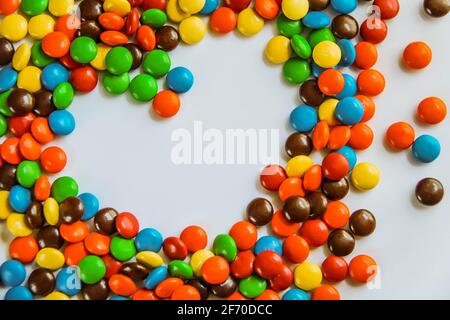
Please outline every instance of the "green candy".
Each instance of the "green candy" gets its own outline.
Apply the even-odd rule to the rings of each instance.
[[[2,93],[0,93],[0,113],[5,116],[10,117],[13,115],[7,104],[7,100],[13,89],[10,89]]]
[[[169,55],[164,51],[159,49],[155,49],[148,53],[145,57],[143,63],[143,70],[156,78],[159,78],[167,74],[170,70],[171,65],[171,61]]]
[[[81,259],[78,265],[80,276],[81,281],[86,284],[94,284],[98,282],[105,276],[106,272],[106,266],[104,262],[100,257],[93,255],[89,255]]]
[[[82,36],[75,39],[72,43],[70,47],[70,54],[73,59],[77,62],[84,64],[91,62],[97,56],[98,48],[96,42],[91,38],[86,36]]]
[[[152,76],[145,74],[140,74],[133,79],[130,84],[129,89],[132,96],[136,101],[147,102],[153,99],[156,94],[158,90],[158,86],[156,80]]]
[[[194,276],[192,267],[187,263],[181,260],[173,260],[169,263],[168,268],[171,276],[177,277],[182,279],[184,280],[188,280],[193,279]]]
[[[31,59],[33,64],[38,67],[42,68],[56,61],[56,59],[51,57],[50,57],[44,53],[41,46],[42,46],[42,42],[38,41],[33,44],[33,45],[31,49]]]
[[[235,258],[237,254],[237,247],[235,242],[233,238],[227,234],[219,234],[215,239],[213,243],[213,250],[214,254],[220,256],[224,258],[229,262],[232,262]]]
[[[65,109],[70,106],[73,101],[74,97],[74,90],[71,84],[67,82],[63,82],[58,85],[53,92],[53,98],[52,96],[53,102],[54,104],[57,109]]]
[[[130,76],[127,72],[120,75],[114,75],[108,72],[107,72],[103,75],[102,82],[103,86],[106,91],[110,94],[112,94],[116,95],[121,94],[128,90],[128,89],[130,82]]]
[[[263,279],[255,275],[252,275],[248,277],[241,280],[239,284],[239,290],[245,297],[250,298],[255,298],[262,294],[265,289],[266,289],[267,285],[266,281]]]
[[[17,166],[16,177],[19,184],[26,188],[32,188],[35,183],[40,176],[41,175],[41,171],[39,166],[37,162],[33,161],[32,161],[27,160],[23,161]]]
[[[67,176],[63,176],[56,179],[53,183],[51,187],[51,195],[57,202],[61,202],[65,199],[69,197],[76,197],[78,194],[78,185],[76,181],[71,177]]]
[[[133,239],[126,239],[118,236],[114,236],[111,241],[110,246],[110,251],[113,257],[120,261],[125,261],[129,260],[135,256],[136,254],[136,250]]]
[[[48,6],[49,0],[22,0],[21,3],[20,7],[21,11],[27,15],[32,16],[34,16],[42,13],[46,10]]]
[[[285,15],[282,14],[278,17],[277,22],[277,26],[278,32],[282,35],[287,37],[291,37],[296,34],[300,34],[303,28],[303,26],[300,20],[292,20],[288,19]]]
[[[283,75],[286,81],[292,84],[298,84],[302,83],[308,79],[311,73],[310,64],[306,61],[298,58],[294,58],[289,60],[284,64],[283,69]]]
[[[0,137],[2,137],[6,132],[8,128],[8,123],[5,117],[1,114],[0,115]]]
[[[313,48],[319,43],[325,41],[330,41],[335,42],[336,40],[332,32],[329,28],[321,28],[323,29],[314,30],[310,33],[308,37],[308,41],[311,47]]]
[[[293,50],[299,57],[303,59],[309,59],[312,53],[312,49],[310,45],[306,39],[302,36],[297,34],[297,35],[292,36],[291,41],[291,46]]]
[[[163,26],[167,21],[167,16],[165,12],[161,10],[153,8],[154,9],[150,9],[143,12],[140,19],[142,25],[143,24],[148,25],[154,28],[157,28]]]
[[[120,75],[131,70],[133,59],[132,55],[128,49],[124,47],[115,47],[110,50],[106,56],[105,61],[107,70],[111,73],[115,75]]]

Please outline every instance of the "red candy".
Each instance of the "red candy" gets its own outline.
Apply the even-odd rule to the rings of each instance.
[[[129,239],[135,237],[139,231],[139,223],[136,217],[131,213],[127,212],[123,212],[118,215],[115,220],[115,224],[118,232],[122,237]]]
[[[282,272],[283,264],[283,260],[279,254],[271,250],[265,250],[258,254],[255,259],[254,264],[254,268],[256,273],[261,277],[266,279],[270,279],[276,276]]]
[[[374,0],[373,5],[373,6],[377,7],[381,16],[381,19],[387,20],[396,17],[400,9],[399,1],[397,0]]]
[[[264,167],[260,174],[260,182],[262,186],[266,189],[270,191],[277,191],[279,188],[281,184],[287,177],[285,170],[282,166],[278,165],[266,165],[268,166]]]
[[[322,245],[327,242],[328,236],[328,228],[326,224],[320,219],[314,220],[309,220],[303,223],[299,233],[301,237],[305,239],[310,246],[317,247]]]
[[[183,241],[176,237],[169,237],[164,240],[163,245],[163,250],[166,255],[172,260],[176,259],[183,260],[187,257],[188,251],[187,247],[186,246]]]
[[[78,68],[72,71],[70,77],[70,82],[73,86],[75,90],[85,93],[91,92],[97,85],[98,81],[98,77],[97,73],[95,69],[89,66]]]
[[[254,263],[255,257],[252,251],[242,251],[237,254],[235,259],[230,265],[230,272],[235,278],[240,279],[247,277],[253,274]]]
[[[370,17],[361,24],[360,30],[360,34],[363,39],[371,43],[376,44],[380,43],[385,40],[388,32],[388,28],[386,24],[383,20],[374,17]]]
[[[330,282],[338,282],[342,281],[346,278],[348,271],[348,266],[346,261],[342,257],[334,256],[329,256],[323,261],[322,266],[322,272],[325,279]]]
[[[346,157],[341,154],[337,153],[330,153],[323,159],[322,166],[322,171],[325,178],[336,181],[341,179],[346,176],[350,169],[349,163]]]

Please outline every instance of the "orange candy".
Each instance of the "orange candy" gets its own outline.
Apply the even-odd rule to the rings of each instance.
[[[71,41],[75,38],[77,30],[79,29],[81,24],[79,19],[75,16],[71,15],[66,15],[59,17],[55,24],[54,30],[66,34]]]
[[[170,298],[175,290],[179,287],[183,286],[184,284],[183,279],[171,277],[166,279],[159,283],[155,290],[156,295],[160,298],[165,299]]]
[[[309,220],[303,223],[299,233],[301,237],[305,239],[310,246],[318,247],[327,242],[328,236],[328,227],[323,221],[319,219]]]
[[[49,198],[51,191],[51,184],[49,179],[48,176],[42,175],[36,180],[33,191],[35,199],[35,200],[40,201],[44,201],[48,198]]]
[[[153,108],[156,113],[160,116],[164,118],[168,118],[173,116],[179,112],[180,106],[180,101],[178,95],[174,92],[170,90],[164,90],[158,93],[157,93],[153,100]]]
[[[337,126],[331,129],[329,138],[328,143],[328,148],[331,150],[336,150],[341,148],[347,144],[350,139],[351,133],[350,127],[346,126]]]
[[[135,39],[137,43],[141,49],[146,51],[150,51],[154,49],[156,44],[156,39],[155,34],[151,27],[147,26],[148,25],[143,25],[138,28]]]
[[[110,237],[96,232],[91,232],[84,240],[84,244],[87,251],[91,253],[99,256],[109,254],[110,242],[111,241]]]
[[[231,301],[232,300],[236,301],[243,300],[241,301],[247,300],[249,300],[242,295],[242,294],[237,291],[234,292],[226,299]]]
[[[82,259],[88,255],[87,249],[86,251],[83,241],[75,243],[74,243],[66,245],[64,249],[64,254],[66,265],[71,266],[76,266]]]
[[[62,238],[68,242],[71,243],[79,242],[84,240],[87,236],[89,232],[87,223],[83,221],[76,221],[75,223],[69,224],[61,224],[60,229],[60,233]]]
[[[365,123],[358,123],[351,128],[351,135],[349,141],[349,145],[356,150],[364,150],[368,148],[372,144],[374,137],[374,135],[372,129]]]
[[[334,286],[325,284],[326,285],[322,285],[314,290],[311,297],[312,300],[340,300],[340,296],[339,292]]]
[[[210,18],[210,26],[213,31],[217,33],[224,34],[228,33],[234,30],[236,26],[237,22],[236,14],[233,10],[227,7],[220,7],[215,10],[212,14]]]
[[[375,113],[375,104],[372,98],[368,97],[364,95],[356,95],[355,98],[359,100],[363,106],[364,110],[363,118],[362,118],[361,122],[366,122],[373,118],[373,117]]]
[[[426,43],[422,42],[413,42],[408,45],[405,49],[403,53],[403,60],[404,64],[410,68],[415,69],[422,69],[426,67],[431,63],[432,57],[432,51],[430,47]]]
[[[309,255],[310,250],[308,242],[300,236],[296,235],[291,235],[284,241],[283,246],[283,255],[286,259],[295,264],[301,263],[307,259]]]
[[[141,289],[139,289],[133,294],[132,299],[133,300],[159,300],[153,290]]]
[[[20,141],[18,138],[14,137],[10,137],[3,141],[3,142],[0,148],[0,150],[1,158],[6,162],[10,164],[16,165],[20,163],[21,162],[23,158],[20,152]]]
[[[229,234],[233,239],[235,241],[236,245],[239,250],[247,250],[253,247],[257,240],[257,230],[255,226],[251,223],[247,221],[239,221],[234,224],[230,229]]]
[[[108,254],[109,255],[102,256],[102,259],[105,264],[106,268],[106,272],[104,277],[105,279],[109,279],[112,275],[119,273],[120,269],[121,270],[123,263],[115,259],[110,255]]]
[[[13,13],[18,10],[20,3],[20,1],[18,0],[4,0],[0,1],[0,14],[5,15],[9,15]]]
[[[198,226],[189,226],[184,229],[181,233],[180,237],[181,241],[185,244],[189,252],[193,253],[206,247],[208,240],[207,234],[205,230]]]
[[[299,230],[300,226],[300,224],[298,223],[294,223],[288,220],[282,210],[277,210],[279,211],[275,212],[272,218],[271,222],[272,230],[277,236],[282,237],[287,237],[295,233]]]
[[[364,95],[371,96],[376,96],[383,92],[385,87],[385,81],[384,77],[380,72],[376,70],[371,69],[369,70],[363,70],[359,75],[357,79],[357,85],[359,93]]]
[[[202,277],[206,282],[213,285],[217,285],[222,283],[227,280],[230,273],[229,263],[221,256],[213,256],[204,262],[201,269]]]
[[[201,300],[200,294],[198,290],[194,287],[189,285],[184,285],[175,289],[171,297],[172,300]]]
[[[58,147],[54,146],[45,149],[42,153],[40,159],[42,167],[46,172],[51,173],[57,173],[63,170],[66,165],[67,161],[67,157],[64,151]]]
[[[399,150],[403,150],[409,148],[413,143],[415,139],[415,132],[412,126],[405,122],[396,122],[389,127],[386,132],[386,141],[389,146],[394,149]]]
[[[70,40],[68,35],[62,32],[58,31],[54,31],[46,35],[42,40],[42,49],[48,56],[56,58],[60,58],[64,56],[69,52],[70,46]]]
[[[345,81],[344,77],[340,71],[332,69],[328,69],[321,73],[318,79],[318,85],[321,92],[326,95],[331,96],[335,95],[339,93],[343,90],[345,85]]]
[[[9,247],[9,254],[12,259],[15,259],[25,264],[31,263],[35,258],[39,250],[38,244],[37,243],[33,236],[28,236],[24,237],[18,237],[12,240]]]
[[[362,283],[366,283],[374,277],[376,276],[378,269],[377,265],[374,259],[366,255],[358,255],[351,260],[349,264],[349,275],[353,281]]]
[[[341,228],[345,226],[349,220],[350,214],[348,207],[344,203],[340,201],[332,201],[328,203],[325,213],[323,215],[323,221],[331,228]]]
[[[428,97],[420,102],[417,111],[417,115],[420,120],[428,124],[437,124],[444,120],[447,114],[447,108],[445,103],[442,99],[435,97]]]
[[[290,197],[293,196],[299,196],[303,197],[305,196],[305,192],[302,185],[302,179],[298,177],[292,177],[284,180],[281,184],[278,190],[278,194],[281,201],[284,202]]]
[[[49,126],[47,118],[39,117],[34,120],[33,121],[31,125],[31,132],[33,136],[39,143],[44,144],[48,143],[54,139],[54,135]]]
[[[136,284],[134,282],[130,277],[120,274],[115,274],[109,279],[108,284],[110,289],[114,294],[122,296],[130,296],[134,294],[137,290]]]
[[[376,47],[372,43],[365,41],[361,41],[363,42],[360,42],[355,45],[356,55],[356,59],[354,63],[355,66],[361,69],[365,69],[366,70],[372,68],[376,63],[378,59],[378,53]]]
[[[30,131],[31,125],[31,124],[36,117],[33,113],[28,113],[22,116],[14,116],[10,118],[9,119],[9,129],[13,135],[19,138],[26,133]]]
[[[271,20],[277,17],[277,16],[279,12],[279,6],[276,0],[256,0],[254,4],[254,8],[258,15],[265,19]]]
[[[266,301],[273,300],[280,300],[280,298],[278,294],[274,291],[270,289],[266,289],[254,300],[262,300]]]
[[[315,164],[306,171],[303,177],[303,188],[307,191],[314,191],[320,188],[322,181],[323,174],[322,173],[322,169],[320,165],[316,164]]]
[[[125,20],[119,15],[115,13],[111,12],[107,12],[102,14],[98,17],[98,19],[99,23],[107,30],[113,30],[118,31],[122,29],[125,25]]]
[[[125,44],[128,42],[128,38],[124,33],[117,31],[112,30],[108,31],[105,31],[100,34],[100,40],[105,44],[109,46],[117,46]]]
[[[36,160],[40,157],[41,151],[41,144],[38,143],[33,137],[30,133],[25,133],[20,139],[19,147],[20,151],[20,152],[25,159],[30,160]]]
[[[330,129],[328,123],[324,120],[320,121],[319,121],[313,130],[312,135],[312,140],[314,148],[314,149],[318,150],[322,150],[323,149],[327,146],[329,138],[330,133]]]

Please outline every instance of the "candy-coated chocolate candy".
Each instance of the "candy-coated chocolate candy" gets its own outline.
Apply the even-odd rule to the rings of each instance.
[[[298,20],[303,18],[307,15],[309,8],[309,4],[308,0],[284,0],[281,4],[282,11],[284,15],[288,18],[292,20]]]
[[[335,112],[335,116],[342,124],[349,125],[354,125],[361,121],[364,113],[364,109],[360,101],[353,97],[349,96],[344,98],[340,100],[336,107]]]
[[[213,252],[217,255],[223,257],[229,262],[233,261],[236,256],[237,252],[237,249],[236,244],[233,238],[227,234],[223,234],[216,236],[216,237],[213,243]]]
[[[376,226],[376,220],[373,214],[369,211],[365,209],[361,209],[352,213],[350,217],[349,223],[349,227],[352,233],[358,236],[367,236],[371,234],[375,230]]]
[[[262,294],[266,288],[267,286],[266,280],[263,279],[255,275],[252,275],[248,277],[243,279],[239,282],[239,290],[242,294],[243,295],[248,298],[255,298]]]
[[[3,285],[10,287],[14,287],[20,285],[25,280],[26,276],[26,271],[24,265],[20,262],[16,260],[7,260],[1,264],[0,269],[0,278]]]
[[[12,300],[16,301],[21,300],[32,300],[33,297],[31,292],[27,287],[21,286],[15,286],[17,287],[10,288],[6,293],[4,297],[4,300]]]
[[[115,274],[109,279],[108,284],[110,288],[111,291],[115,294],[122,296],[130,296],[134,294],[137,290],[137,289],[136,285],[132,279],[122,274]]]
[[[278,32],[282,35],[290,38],[301,33],[302,29],[302,25],[301,20],[292,20],[287,18],[284,14],[280,14],[278,17],[277,22],[277,26]]]
[[[331,7],[337,12],[340,13],[346,14],[351,12],[355,10],[358,4],[358,0],[330,0]]]
[[[154,112],[158,115],[163,118],[169,118],[177,114],[180,108],[180,100],[178,96],[174,91],[170,90],[163,90],[156,94],[155,98],[153,100],[153,104],[152,104]]]
[[[71,177],[67,176],[63,176],[65,177],[60,177],[55,180],[52,185],[52,196],[56,201],[61,202],[65,199],[72,196],[76,197],[78,193],[78,185],[76,181]]]
[[[261,170],[260,177],[260,182],[262,186],[266,189],[270,191],[277,191],[282,182],[287,178],[287,176],[284,168],[279,165],[267,165]]]
[[[206,260],[203,264],[201,268],[201,274],[203,279],[208,283],[213,285],[217,285],[222,283],[226,281],[230,273],[230,269],[227,260],[220,256],[213,256]]]
[[[342,229],[336,229],[331,232],[328,238],[328,247],[331,253],[336,256],[346,256],[350,254],[354,250],[355,244],[355,239],[352,233],[346,230]]]
[[[357,164],[354,168],[351,174],[351,180],[353,185],[358,189],[364,191],[372,189],[378,185],[380,178],[380,172],[378,168],[374,164],[367,162],[363,162]]]
[[[253,274],[254,269],[254,265],[255,255],[250,251],[242,251],[237,254],[237,255],[235,259],[230,265],[230,272],[232,276],[238,279],[246,278],[247,277]]]
[[[163,240],[161,233],[157,230],[153,228],[147,228],[140,230],[135,239],[135,244],[137,251],[148,251],[159,252],[162,246]]]
[[[246,8],[238,13],[238,17],[237,24],[237,28],[242,35],[246,36],[252,36],[260,32],[264,26],[264,20],[256,14],[256,12],[251,8]]]
[[[104,11],[108,12],[112,12],[117,14],[121,16],[124,16],[130,12],[131,8],[131,7],[130,3],[126,0],[105,0],[103,4],[103,7]]]
[[[21,41],[27,34],[28,28],[28,22],[23,16],[19,14],[13,13],[3,18],[0,27],[0,34],[5,38],[13,42]]]
[[[43,248],[37,253],[36,258],[36,262],[41,268],[45,268],[51,270],[58,270],[64,265],[65,259],[64,255],[57,249],[53,248]]]
[[[301,237],[297,235],[291,235],[287,237],[283,244],[283,256],[291,262],[294,263],[301,263],[306,260],[309,255],[310,250],[307,241]]]
[[[59,206],[57,201],[53,198],[49,198],[45,200],[43,208],[44,215],[46,222],[50,225],[56,225],[59,221]]]
[[[430,16],[436,18],[445,16],[450,10],[450,6],[447,2],[446,0],[424,0],[423,5],[425,12]]]
[[[307,170],[313,165],[313,161],[309,156],[301,155],[293,158],[289,160],[286,166],[286,173],[288,177],[302,177]]]
[[[376,276],[378,271],[378,267],[374,259],[366,255],[358,255],[351,260],[349,264],[349,275],[352,280],[362,283],[366,283],[372,279]]]
[[[158,87],[155,78],[150,75],[144,74],[137,75],[130,83],[129,88],[132,97],[138,101],[145,102],[152,100],[157,93]]]
[[[299,288],[306,291],[310,291],[320,286],[322,279],[322,272],[319,266],[311,262],[304,262],[297,266],[294,271],[295,275],[295,285]]]
[[[344,86],[342,90],[336,95],[336,98],[339,99],[354,97],[356,95],[357,91],[357,86],[356,79],[350,75],[346,74],[343,75],[344,79]],[[362,104],[360,100],[356,98],[361,104]]]
[[[290,123],[293,129],[300,132],[310,132],[314,127],[317,123],[317,113],[315,109],[306,105],[302,105],[297,107],[291,112],[290,117]]]
[[[19,185],[14,185],[11,189],[9,193],[9,205],[14,211],[19,212],[25,212],[28,207],[31,203],[31,192],[27,189]]]
[[[182,20],[179,26],[179,33],[181,38],[184,43],[191,45],[195,44],[201,41],[204,37],[206,33],[206,26],[202,19],[193,15],[192,17],[188,17]]]
[[[302,83],[309,78],[310,74],[310,67],[309,63],[303,60],[299,59],[289,59],[283,66],[283,75],[287,82],[294,84],[298,84]]]
[[[415,190],[415,194],[418,201],[422,204],[428,206],[432,206],[437,204],[443,199],[444,193],[444,188],[441,182],[434,178],[425,178],[417,183]]]
[[[135,256],[136,252],[136,247],[135,249],[134,241],[131,239],[126,239],[118,236],[114,236],[111,241],[110,246],[110,251],[113,257],[121,261],[126,261],[130,259]]]
[[[324,284],[314,290],[311,296],[312,301],[313,300],[322,300],[326,301],[333,300],[340,300],[340,294],[338,290],[333,286],[326,284]]]
[[[102,82],[103,86],[107,93],[115,95],[121,94],[128,90],[130,82],[130,73],[126,72],[120,75],[114,75],[108,72],[107,72],[103,74]]]
[[[185,93],[190,90],[193,85],[194,81],[193,75],[187,68],[181,67],[176,67],[169,72],[166,77],[167,85],[170,89],[178,93]]]
[[[205,261],[214,256],[214,254],[209,250],[205,249],[201,249],[193,253],[192,255],[189,263],[193,270],[194,274],[198,277],[200,277],[202,272],[202,267]]]
[[[82,296],[84,300],[105,300],[108,298],[110,291],[107,281],[103,279],[98,282],[98,283],[90,285],[85,285],[82,287],[81,296]]]
[[[290,289],[283,294],[282,300],[310,300],[310,298],[308,294],[304,291],[299,289]]]
[[[439,123],[444,120],[447,114],[447,108],[445,102],[441,99],[437,97],[428,97],[420,102],[417,111],[417,115],[420,120],[428,124],[435,124]]]
[[[146,279],[144,283],[145,288],[152,290],[156,288],[160,283],[167,279],[169,275],[168,268],[165,266],[160,266],[151,271],[149,275]]]
[[[121,236],[125,238],[130,239],[135,237],[139,231],[139,223],[137,219],[132,213],[126,212],[122,212],[115,218],[115,222],[116,228],[118,232]]]
[[[44,296],[50,293],[54,290],[56,283],[55,277],[52,271],[45,268],[37,268],[31,272],[27,281],[28,287],[31,292],[36,295]]]
[[[278,275],[282,270],[284,266],[282,258],[279,254],[271,250],[267,250],[262,252],[257,255],[254,261],[254,269],[257,274],[262,278],[266,279],[270,279]]]
[[[310,206],[308,201],[304,198],[300,196],[290,196],[285,202],[283,206],[283,211],[287,219],[291,222],[296,223],[300,223],[305,221],[309,218],[310,212]]]
[[[290,39],[282,35],[278,35],[269,40],[264,50],[265,56],[267,60],[275,64],[281,64],[286,62],[290,57],[292,52]]]
[[[431,63],[432,57],[432,52],[430,47],[424,42],[413,42],[408,45],[404,50],[403,55],[403,61],[405,65],[412,69],[422,69],[426,67]]]
[[[19,261],[25,264],[31,263],[34,260],[36,255],[39,250],[38,244],[33,236],[28,236],[24,237],[18,237],[12,240],[9,246],[9,254],[11,258]]]
[[[280,240],[275,237],[271,236],[264,236],[260,238],[259,238],[255,245],[253,250],[256,256],[257,255],[266,250],[270,250],[274,251],[280,255],[282,255],[282,245],[280,241]]]
[[[60,270],[56,277],[56,289],[60,292],[69,296],[73,296],[79,293],[81,289],[81,284],[77,268],[73,266],[69,266]]]
[[[29,44],[27,43],[22,43],[21,45],[17,47],[11,61],[12,65],[12,66],[16,71],[20,71],[24,69],[28,64],[30,60],[31,56],[31,48]],[[3,41],[7,41],[6,39]]]
[[[335,43],[331,41],[323,41],[314,46],[312,55],[314,62],[319,66],[323,68],[332,68],[336,66],[341,61],[342,53],[340,47]]]
[[[17,167],[16,177],[18,182],[23,186],[27,188],[31,188],[35,183],[41,174],[41,171],[39,165],[34,161],[25,160],[20,163]]]
[[[74,243],[66,245],[64,249],[64,254],[66,261],[66,265],[71,266],[78,265],[79,262],[90,253],[85,249],[84,242],[80,242]]]
[[[387,36],[388,32],[388,27],[386,23],[382,19],[375,17],[371,17],[370,19],[366,19],[360,26],[360,35],[364,40],[373,44],[377,44],[383,42]]]
[[[171,51],[177,47],[180,41],[180,39],[178,31],[173,27],[169,25],[165,25],[165,26],[158,28],[155,35],[156,37],[156,46],[160,49],[167,51]]]
[[[163,250],[166,255],[171,259],[175,259],[184,260],[188,253],[187,247],[182,240],[176,237],[169,237],[164,240],[163,245]]]
[[[192,225],[187,227],[182,231],[180,235],[180,239],[184,242],[189,252],[193,253],[206,247],[208,240],[206,232],[202,227]]]
[[[28,66],[19,72],[17,80],[17,87],[21,89],[24,89],[31,93],[35,93],[41,89],[41,84],[40,79],[41,75],[41,71],[39,68],[32,66]]]
[[[415,132],[412,126],[405,122],[397,122],[391,125],[390,125],[386,132],[386,141],[390,147],[396,150],[401,150],[409,148],[414,142],[415,138]]]
[[[154,252],[150,251],[141,251],[136,254],[136,260],[141,264],[147,267],[148,268],[156,268],[162,265],[163,261],[162,257],[158,254]]]

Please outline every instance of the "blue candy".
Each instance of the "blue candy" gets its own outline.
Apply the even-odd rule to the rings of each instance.
[[[308,294],[304,291],[300,289],[290,289],[283,294],[282,300],[310,300],[310,298]]]
[[[0,267],[0,278],[3,285],[10,287],[14,287],[19,285],[25,280],[26,276],[26,271],[24,265],[20,262],[16,260],[6,260]]]
[[[18,286],[11,288],[7,291],[5,295],[4,300],[32,300],[33,297],[31,292],[27,287],[21,286]]]
[[[356,164],[357,160],[357,156],[356,153],[353,148],[352,148],[348,146],[344,146],[336,151],[338,153],[343,155],[347,160],[350,166],[350,170],[352,170]]]
[[[155,287],[169,276],[168,268],[165,266],[160,266],[150,272],[150,273],[144,282],[145,289],[146,288],[151,290],[155,288],[157,288]]]
[[[309,132],[316,126],[317,122],[317,113],[316,109],[307,105],[300,105],[293,110],[290,115],[290,121],[291,127],[295,130],[299,132]]]
[[[31,203],[32,199],[31,198],[31,192],[30,190],[19,185],[16,185],[11,188],[9,195],[9,203],[12,209],[17,212],[25,212]]]
[[[282,255],[282,245],[280,241],[280,240],[275,237],[271,236],[264,236],[260,238],[259,238],[256,243],[254,247],[254,251],[255,255],[257,255],[263,251],[270,250],[274,251],[281,255]]]
[[[344,79],[344,87],[342,91],[336,95],[337,100],[338,99],[342,99],[346,97],[352,97],[356,95],[357,93],[357,84],[356,80],[353,76],[346,74],[343,75]]]
[[[219,1],[220,0],[206,0],[204,5],[201,11],[200,10],[200,14],[205,15],[209,15],[218,7]]]
[[[69,72],[64,66],[59,63],[53,63],[48,65],[42,70],[41,77],[41,82],[44,87],[52,92],[59,84],[69,81]]]
[[[347,14],[353,11],[357,8],[358,2],[358,0],[331,0],[331,5],[334,10],[339,13],[343,14]]]
[[[130,300],[129,298],[121,296],[113,295],[112,295],[109,300],[114,300],[125,301]]]
[[[69,111],[65,110],[56,110],[51,113],[48,119],[50,128],[55,134],[60,135],[68,135],[74,131],[76,123],[74,117]]]
[[[17,82],[18,74],[14,69],[8,66],[0,70],[0,93],[12,88],[16,83]]]
[[[347,39],[341,39],[337,43],[341,50],[342,55],[339,64],[340,67],[347,67],[352,66],[356,59],[356,51],[355,47],[351,41]]]
[[[313,29],[319,29],[327,27],[330,24],[331,20],[329,16],[325,13],[320,11],[310,11],[302,20],[303,24],[307,27]]]
[[[412,151],[414,158],[421,162],[425,163],[429,163],[435,160],[440,155],[441,147],[439,141],[434,137],[430,135],[422,135],[417,138],[414,142],[412,146]]]
[[[135,244],[137,251],[148,251],[159,252],[161,249],[163,241],[163,238],[161,234],[158,230],[151,228],[145,228],[140,231],[137,235],[135,239]]]
[[[56,278],[56,287],[57,291],[61,292],[69,296],[73,296],[79,293],[81,289],[81,282],[78,273],[78,267],[70,266],[65,268],[61,269]]]
[[[360,101],[353,97],[346,97],[339,101],[336,107],[335,112],[335,116],[342,124],[349,125],[354,125],[360,122],[364,114],[364,108]]]
[[[89,220],[94,217],[97,212],[99,209],[99,201],[97,197],[91,193],[83,193],[78,196],[78,197],[82,202],[84,207],[84,211],[81,219],[85,221]]]
[[[190,90],[193,84],[194,80],[193,74],[187,68],[181,67],[177,67],[169,71],[166,78],[168,88],[175,92],[180,93],[184,93]]]

